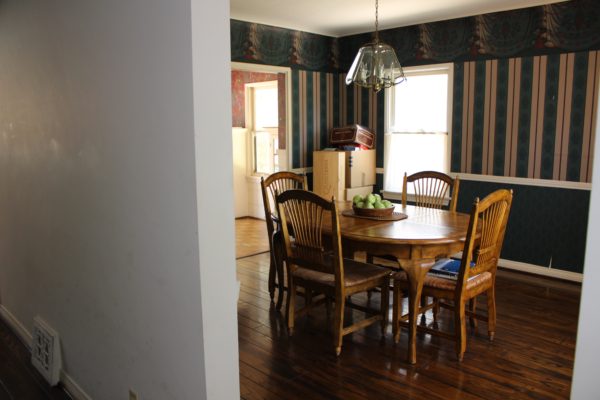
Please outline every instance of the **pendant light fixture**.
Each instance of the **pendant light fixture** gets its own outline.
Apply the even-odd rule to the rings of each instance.
[[[406,79],[404,73],[393,48],[389,45],[384,43],[379,40],[378,24],[378,0],[375,0],[375,36],[374,41],[367,44],[360,48],[348,73],[346,79],[346,84],[349,85],[354,82],[357,85],[368,88],[372,88],[376,92],[400,83]]]

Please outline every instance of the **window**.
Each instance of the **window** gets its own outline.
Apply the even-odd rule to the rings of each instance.
[[[252,152],[252,174],[262,175],[266,175],[279,171],[278,142],[278,90],[277,81],[271,81],[267,82],[246,84],[246,89],[248,94],[251,119],[251,123],[246,126],[250,127],[252,138],[251,142]]]
[[[445,173],[449,172],[449,141],[452,75],[452,64],[405,68],[407,81],[386,90],[386,128],[384,136],[384,191],[401,193],[404,173],[410,174],[423,170],[433,170]]]

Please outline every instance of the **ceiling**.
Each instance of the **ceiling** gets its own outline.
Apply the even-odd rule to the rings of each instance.
[[[230,0],[232,19],[258,23],[337,37],[374,31],[375,0]],[[488,13],[535,6],[563,1],[564,0],[379,0],[379,29],[385,29]]]

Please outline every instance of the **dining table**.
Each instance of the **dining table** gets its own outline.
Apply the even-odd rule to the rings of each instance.
[[[397,260],[399,268],[406,272],[408,280],[409,317],[408,321],[409,333],[407,359],[410,364],[416,364],[416,343],[417,323],[424,278],[437,259],[457,253],[463,249],[469,222],[469,214],[409,205],[403,206],[396,203],[394,212],[406,215],[405,219],[395,220],[360,217],[352,214],[352,201],[337,201],[344,257],[354,258],[355,252],[365,252],[374,256],[391,256]],[[394,337],[398,337],[398,324],[394,323],[393,329]]]

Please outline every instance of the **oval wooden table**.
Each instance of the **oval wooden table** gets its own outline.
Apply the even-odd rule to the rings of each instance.
[[[395,211],[407,214],[408,218],[397,221],[383,221],[340,215],[340,225],[345,257],[352,257],[356,251],[365,251],[373,255],[388,255],[396,257],[400,268],[407,273],[409,281],[409,329],[408,362],[412,364],[416,363],[416,336],[418,312],[424,277],[437,258],[450,255],[462,251],[469,222],[469,214],[412,206],[403,207],[397,203]],[[338,202],[339,212],[351,209],[352,202]],[[394,324],[394,338],[399,327]]]

